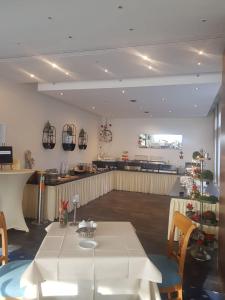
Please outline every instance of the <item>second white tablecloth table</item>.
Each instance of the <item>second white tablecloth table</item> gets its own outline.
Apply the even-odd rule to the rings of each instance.
[[[187,208],[187,204],[189,203],[193,205],[193,210],[196,211],[200,211],[200,202],[196,200],[186,199],[176,198],[172,198],[170,202],[169,218],[168,231],[168,238],[169,240],[169,235],[172,223],[173,216],[175,211],[178,211],[183,214],[186,215]],[[217,219],[219,218],[219,203],[215,204],[205,203],[203,203],[203,211],[211,211],[215,212]],[[203,225],[203,229],[206,233],[213,234],[218,238],[218,226],[213,226]],[[175,238],[176,242],[179,238],[179,233],[176,229],[175,234]],[[197,226],[200,226],[200,224],[193,221]]]
[[[127,222],[99,222],[94,239],[98,242],[98,246],[94,249],[84,249],[80,248],[79,243],[80,239],[74,227],[68,226],[65,228],[60,228],[59,223],[52,223],[47,229],[48,232],[42,243],[40,248],[34,260],[22,276],[21,285],[26,287],[26,299],[32,299],[28,294],[31,290],[38,286],[42,288],[42,292],[45,293],[44,288],[49,280],[50,287],[52,282],[69,284],[76,284],[76,288],[74,287],[73,299],[106,299],[112,295],[118,295],[118,298],[112,299],[129,299],[156,300],[161,299],[156,283],[160,283],[162,279],[160,271],[155,266],[146,255],[131,223]],[[128,298],[129,295],[136,294],[135,298]],[[42,299],[40,295],[36,295],[36,299]]]

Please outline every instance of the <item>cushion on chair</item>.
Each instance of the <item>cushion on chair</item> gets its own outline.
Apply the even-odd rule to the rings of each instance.
[[[22,297],[24,293],[24,289],[20,288],[20,280],[21,276],[25,270],[31,262],[31,260],[16,260],[18,261],[14,261],[7,263],[7,264],[0,267],[0,297]]]
[[[166,256],[160,255],[150,255],[150,259],[160,271],[162,274],[162,283],[157,285],[160,287],[158,288],[165,288],[176,285],[181,283],[181,278],[178,272],[178,265],[174,260],[170,259]]]

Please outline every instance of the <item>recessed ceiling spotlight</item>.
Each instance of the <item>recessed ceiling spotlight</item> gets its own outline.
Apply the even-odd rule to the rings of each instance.
[[[17,42],[16,45],[19,46],[21,45],[21,42]]]
[[[201,50],[199,51],[198,52],[199,55],[203,55],[203,51]]]
[[[124,6],[120,5],[119,4],[118,9],[123,9],[123,7]]]
[[[71,39],[72,39],[72,35],[68,35],[68,38]]]
[[[148,111],[144,111],[145,114],[148,114],[150,112]]]
[[[122,90],[122,94],[125,94],[125,90]]]
[[[48,19],[51,20],[54,18],[52,16],[48,16]]]
[[[104,72],[107,73],[108,73],[108,69],[104,69]]]
[[[62,92],[60,92],[60,96],[63,96],[65,94]]]
[[[198,91],[200,89],[197,87],[195,87],[195,90]]]
[[[172,110],[169,110],[169,113],[172,113]]]
[[[196,77],[200,77],[200,74],[196,74]]]
[[[201,62],[198,62],[197,65],[200,66],[201,64]]]
[[[30,74],[30,77],[33,78],[35,77],[34,74]]]
[[[152,66],[150,65],[149,64],[148,69],[152,70]]]
[[[129,28],[129,31],[134,31],[136,29],[132,28]]]
[[[69,74],[69,72],[67,72],[64,74],[68,76]]]
[[[152,115],[149,116],[152,117]]]
[[[92,106],[92,110],[95,110],[95,106]]]
[[[163,97],[162,100],[162,102],[166,102],[166,98]]]
[[[196,108],[199,106],[196,104],[193,106]]]
[[[130,102],[134,103],[138,101],[134,99],[132,99],[131,98]]]
[[[201,22],[205,23],[206,21],[207,23],[207,19],[201,19]]]

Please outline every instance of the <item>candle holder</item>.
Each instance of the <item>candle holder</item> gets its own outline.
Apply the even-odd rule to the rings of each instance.
[[[72,201],[73,207],[74,209],[73,222],[70,223],[70,226],[76,226],[77,224],[76,218],[77,208],[81,207],[80,206],[79,194],[77,194],[73,196]]]

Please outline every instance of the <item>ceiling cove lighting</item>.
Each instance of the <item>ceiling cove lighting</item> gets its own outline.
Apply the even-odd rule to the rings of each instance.
[[[57,68],[58,70],[59,66],[57,64],[53,63],[51,63],[51,65],[53,68]]]

